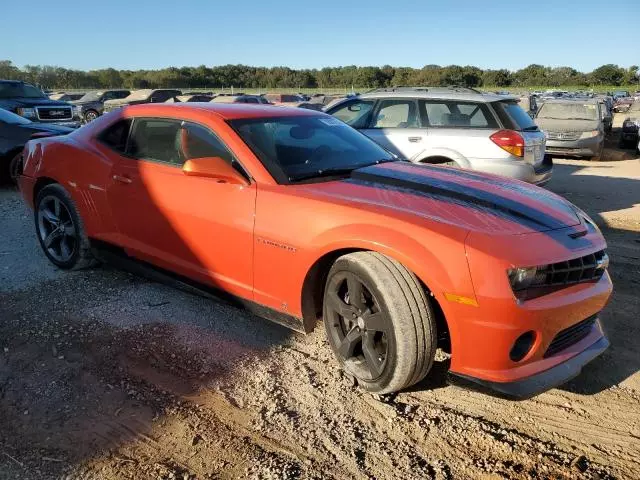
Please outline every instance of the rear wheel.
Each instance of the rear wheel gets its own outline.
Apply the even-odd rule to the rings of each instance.
[[[395,392],[416,383],[425,377],[432,365],[436,347],[436,330],[433,311],[423,288],[415,276],[399,263],[383,255],[373,252],[356,252],[339,258],[330,270],[325,289],[323,309],[324,323],[329,343],[341,366],[348,375],[353,376],[364,389],[379,394]]]
[[[99,115],[97,111],[93,110],[90,110],[86,112],[84,116],[86,122],[88,123],[96,119]]]
[[[60,184],[53,184],[45,187],[37,194],[34,213],[37,236],[44,253],[53,264],[63,269],[79,269],[91,266],[96,263],[90,251],[89,241],[84,229],[84,225],[73,200],[67,191]]]

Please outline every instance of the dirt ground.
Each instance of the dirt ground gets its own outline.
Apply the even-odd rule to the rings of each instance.
[[[142,279],[108,266],[75,273],[60,272],[48,264],[36,243],[31,216],[16,192],[6,187],[0,193],[0,479],[175,479],[250,478],[262,479],[315,478],[439,479],[560,478],[640,478],[640,295],[640,159],[609,162],[558,160],[550,187],[592,214],[608,239],[615,293],[601,316],[613,346],[569,384],[527,401],[513,402],[449,384],[446,360],[438,361],[428,379],[406,392],[379,400],[353,387],[338,371],[320,328],[306,337],[232,307]]]

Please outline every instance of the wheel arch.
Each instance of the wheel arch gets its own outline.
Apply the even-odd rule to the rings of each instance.
[[[438,347],[451,354],[450,328],[446,317],[438,299],[425,280],[410,267],[388,252],[370,248],[358,247],[346,247],[332,250],[326,252],[316,260],[308,270],[303,281],[301,296],[301,306],[305,332],[311,332],[322,318],[323,299],[326,282],[330,269],[338,258],[351,253],[363,251],[374,251],[382,254],[400,263],[415,275],[426,294],[430,298],[436,318],[436,322],[438,341]]]
[[[44,177],[39,177],[36,181],[34,185],[33,192],[33,204],[35,205],[36,200],[38,195],[43,188],[49,185],[56,184],[61,184],[56,180],[50,177],[42,176]]]
[[[454,161],[463,168],[469,168],[470,164],[467,158],[462,155],[458,152],[454,150],[446,148],[436,148],[424,152],[420,155],[419,159],[414,162],[417,163],[421,163],[438,164],[450,161]]]

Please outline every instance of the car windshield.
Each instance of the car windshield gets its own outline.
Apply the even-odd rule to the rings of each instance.
[[[47,98],[40,89],[28,84],[8,82],[9,83],[0,83],[0,98],[14,98],[18,97],[27,98]]]
[[[100,98],[103,94],[103,92],[89,92],[85,94],[78,100],[83,102],[96,101],[100,99]]]
[[[348,174],[351,170],[378,163],[396,160],[394,156],[365,136],[336,118],[324,116],[301,116],[231,120],[230,124],[245,142],[260,159],[278,183],[291,183]]]
[[[25,118],[1,108],[0,109],[0,122],[17,125],[22,124],[28,124],[32,122]]]
[[[586,104],[578,102],[564,103],[550,103],[548,102],[543,104],[538,113],[538,118],[543,118],[565,120],[598,120],[597,104],[593,103]]]

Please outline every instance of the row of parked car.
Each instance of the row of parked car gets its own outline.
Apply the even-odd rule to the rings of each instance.
[[[217,95],[212,92],[183,92],[175,89],[109,90],[90,92],[78,99],[67,102],[63,94],[52,94],[49,98],[39,89],[26,83],[0,80],[0,113],[0,155],[13,178],[19,170],[19,155],[25,142],[34,135],[57,135],[67,133],[107,112],[129,105],[152,103],[202,102],[292,106],[325,111],[357,129],[397,156],[416,163],[439,164],[503,175],[539,185],[547,184],[552,174],[552,154],[596,158],[602,155],[606,133],[611,130],[613,97],[587,94],[533,94],[517,97],[501,92],[489,94],[465,87],[400,87],[379,89],[363,94],[336,97],[321,95],[306,97],[302,95],[280,94],[249,95],[242,93]],[[638,101],[633,108],[634,115],[624,121],[621,141],[625,146],[636,146],[638,142]]]

